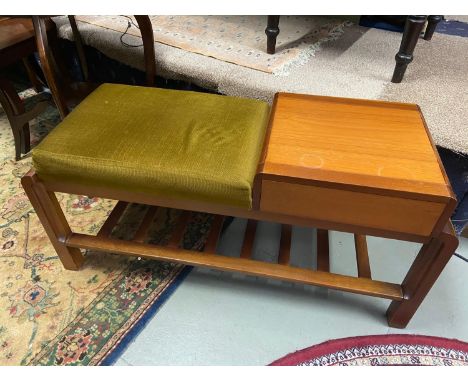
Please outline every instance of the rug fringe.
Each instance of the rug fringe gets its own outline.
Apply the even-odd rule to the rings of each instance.
[[[344,32],[344,28],[354,25],[354,23],[350,21],[346,20],[337,25],[331,29],[328,36],[322,38],[313,44],[309,45],[309,47],[301,52],[296,58],[291,61],[286,63],[273,72],[273,75],[278,76],[286,76],[290,75],[290,71],[295,68],[300,67],[308,63],[311,58],[315,56],[315,53],[321,50],[321,45],[326,42],[333,41],[337,40]],[[328,23],[323,27],[328,27],[333,23]],[[303,42],[299,46],[307,44]]]

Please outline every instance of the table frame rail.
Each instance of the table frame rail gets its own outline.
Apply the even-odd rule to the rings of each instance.
[[[150,205],[132,240],[119,240],[111,237],[112,232],[124,213],[130,202],[140,202],[130,200],[118,202],[96,236],[72,232],[54,192],[60,190],[53,190],[31,170],[22,179],[22,184],[64,267],[70,270],[79,270],[86,259],[80,249],[98,251],[104,251],[151,259],[205,267],[232,272],[237,272],[323,287],[393,300],[387,312],[387,319],[390,326],[402,328],[406,326],[440,274],[458,245],[458,241],[449,222],[439,235],[426,240],[405,279],[401,285],[372,279],[365,237],[362,233],[355,236],[358,278],[329,272],[329,246],[327,229],[319,228],[317,246],[318,255],[317,270],[304,269],[290,266],[291,226],[288,222],[282,226],[278,263],[268,263],[251,259],[255,234],[256,220],[272,217],[268,214],[262,215],[259,211],[250,217],[245,234],[241,257],[233,258],[216,254],[216,247],[223,228],[224,215],[215,212],[212,225],[203,252],[181,249],[181,241],[190,219],[191,212],[183,211],[167,246],[148,244],[145,239],[158,208],[154,203],[144,203]],[[105,197],[107,196],[91,193],[89,195]],[[160,207],[174,207],[162,203]]]

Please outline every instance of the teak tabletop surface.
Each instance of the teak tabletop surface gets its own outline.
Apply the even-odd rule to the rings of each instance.
[[[450,186],[435,148],[432,142],[418,105],[387,102],[283,93],[278,93],[274,101],[263,166],[263,173],[281,176],[374,188],[419,194],[432,195],[436,198],[453,196]]]

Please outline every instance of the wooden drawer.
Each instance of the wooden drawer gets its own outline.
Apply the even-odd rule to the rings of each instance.
[[[400,197],[381,195],[308,185],[269,180],[263,179],[261,189],[260,210],[267,212],[318,220],[352,225],[367,228],[378,229],[424,236],[429,236],[446,207],[444,203],[430,201],[407,199]]]

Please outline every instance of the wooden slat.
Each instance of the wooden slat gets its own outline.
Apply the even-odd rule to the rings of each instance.
[[[214,269],[239,272],[251,275],[269,277],[287,281],[298,282],[340,290],[396,300],[403,300],[403,293],[400,285],[367,279],[299,268],[247,259],[229,257],[193,251],[134,242],[108,238],[100,238],[88,235],[74,233],[63,242],[70,247],[117,253],[179,263],[196,266],[204,266]]]
[[[178,247],[182,239],[186,229],[186,227],[190,218],[191,214],[191,213],[187,211],[183,211],[179,217],[178,221],[172,235],[170,241],[169,239],[168,246],[170,246],[176,248]]]
[[[358,276],[365,278],[371,278],[371,272],[368,254],[368,251],[366,237],[365,235],[360,235],[356,234],[354,235],[355,243],[356,255],[358,271]]]
[[[330,268],[329,259],[329,243],[328,230],[317,229],[317,270],[325,272],[328,272]]]
[[[153,221],[157,212],[157,207],[155,206],[150,206],[147,211],[137,231],[134,236],[133,241],[140,242],[144,242],[146,238],[148,231],[151,226],[151,224]]]
[[[291,239],[292,233],[292,226],[290,225],[282,225],[280,244],[278,259],[278,263],[281,264],[285,265],[289,264],[290,256]]]
[[[211,225],[210,232],[206,241],[204,248],[204,252],[211,253],[215,253],[217,244],[223,225],[224,220],[224,216],[220,215],[215,215]]]
[[[105,222],[99,231],[97,235],[97,236],[102,237],[106,237],[110,235],[114,227],[115,227],[122,215],[128,205],[128,203],[127,202],[119,201],[115,206],[114,208]]]
[[[244,236],[243,244],[241,252],[240,257],[246,259],[251,257],[252,253],[255,236],[256,229],[257,225],[257,221],[249,219],[247,225]]]

